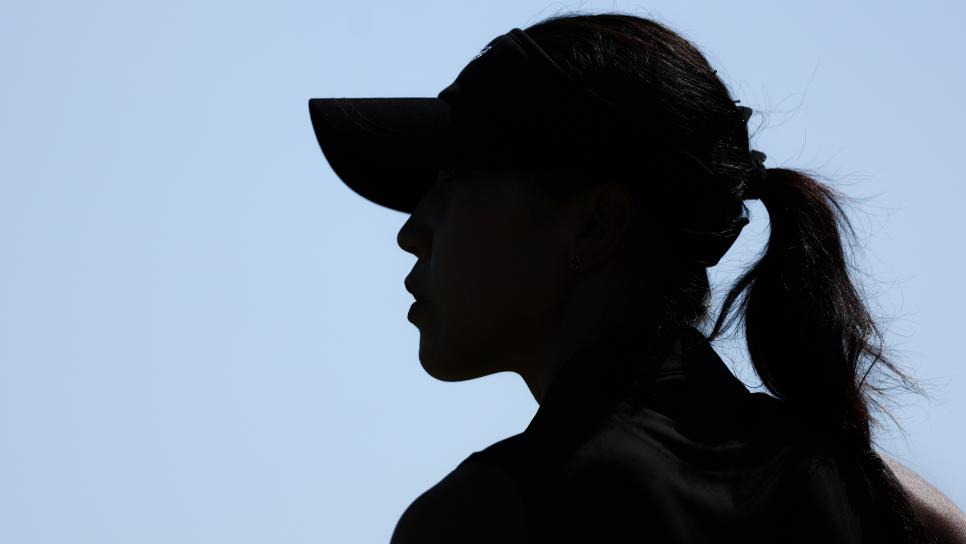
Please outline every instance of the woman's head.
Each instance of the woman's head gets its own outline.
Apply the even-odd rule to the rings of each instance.
[[[419,257],[406,286],[428,300],[411,318],[421,332],[420,359],[429,374],[449,382],[506,370],[520,372],[539,401],[554,371],[574,349],[622,321],[641,323],[641,335],[665,323],[699,325],[707,318],[711,298],[706,266],[717,261],[706,242],[722,239],[747,212],[742,200],[757,169],[750,149],[745,116],[702,54],[687,40],[658,22],[623,13],[555,16],[528,27],[525,32],[574,80],[620,112],[622,126],[640,129],[599,134],[605,141],[597,162],[578,168],[550,162],[514,171],[464,171],[440,180],[424,197],[397,237],[401,247]],[[887,381],[921,392],[914,382],[883,354],[882,337],[852,280],[843,242],[844,234],[854,234],[842,207],[843,195],[799,170],[771,167],[755,193],[767,210],[771,228],[766,248],[729,291],[708,338],[715,340],[737,302],[752,363],[764,386],[787,406],[802,447],[824,450],[842,459],[841,471],[856,494],[857,507],[874,510],[889,520],[868,530],[911,540],[920,528],[896,479],[880,471],[871,447],[873,417]],[[585,271],[574,271],[567,264],[574,255],[583,261]]]
[[[567,158],[514,170],[441,172],[441,181],[428,192],[399,234],[400,246],[421,258],[407,282],[428,301],[415,309],[414,322],[421,331],[420,358],[429,373],[440,379],[463,380],[504,370],[521,372],[537,395],[534,365],[550,373],[570,349],[632,315],[647,318],[641,327],[656,326],[659,321],[694,324],[705,318],[710,300],[706,265],[698,260],[699,244],[682,236],[685,231],[712,241],[744,214],[741,196],[752,170],[745,119],[701,53],[685,39],[655,22],[631,16],[608,14],[551,18],[525,30],[579,86],[590,90],[614,111],[620,131],[599,135],[606,140],[586,143],[601,151],[592,163],[575,167]],[[572,256],[584,261],[587,271],[577,275],[567,265]]]

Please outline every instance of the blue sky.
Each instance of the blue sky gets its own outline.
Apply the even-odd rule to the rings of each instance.
[[[0,250],[0,541],[12,543],[386,542],[404,507],[472,452],[523,429],[538,406],[517,374],[503,373],[461,383],[442,383],[424,373],[417,359],[418,331],[405,317],[412,299],[402,284],[416,260],[395,244],[406,215],[365,202],[335,178],[313,138],[306,102],[313,96],[435,96],[492,37],[561,11],[623,11],[656,18],[685,35],[703,50],[742,104],[754,107],[752,145],[768,154],[766,165],[808,169],[860,201],[851,216],[860,235],[859,280],[885,331],[893,356],[932,386],[933,401],[901,396],[896,410],[906,435],[887,427],[878,443],[965,506],[966,472],[962,466],[966,393],[961,341],[964,177],[961,168],[966,87],[962,67],[964,7],[958,2],[532,2],[173,2],[0,2]],[[768,215],[752,201],[752,222],[711,278],[724,288],[764,245]],[[739,338],[717,346],[747,384],[754,385]]]

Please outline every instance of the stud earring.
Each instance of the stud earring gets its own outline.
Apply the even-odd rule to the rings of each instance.
[[[583,264],[581,258],[578,256],[572,256],[569,261],[570,266],[573,271],[578,273],[583,271]]]

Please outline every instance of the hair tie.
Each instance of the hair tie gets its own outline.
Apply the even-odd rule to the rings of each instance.
[[[743,200],[760,199],[766,184],[767,172],[767,168],[763,164],[767,156],[763,152],[756,150],[751,150],[750,153],[753,168],[746,183],[746,187],[742,197]]]

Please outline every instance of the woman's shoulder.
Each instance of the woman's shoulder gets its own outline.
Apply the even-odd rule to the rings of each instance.
[[[885,454],[878,452],[887,465],[909,495],[911,503],[916,513],[927,528],[936,537],[938,544],[966,544],[966,516],[960,508],[941,492],[918,474]]]
[[[483,461],[476,455],[471,455],[440,481],[415,499],[405,511],[398,522],[391,539],[391,544],[403,544],[416,543],[424,544],[461,542],[470,544],[479,543],[503,542],[512,544],[528,542],[524,500],[516,482],[501,467]]]

